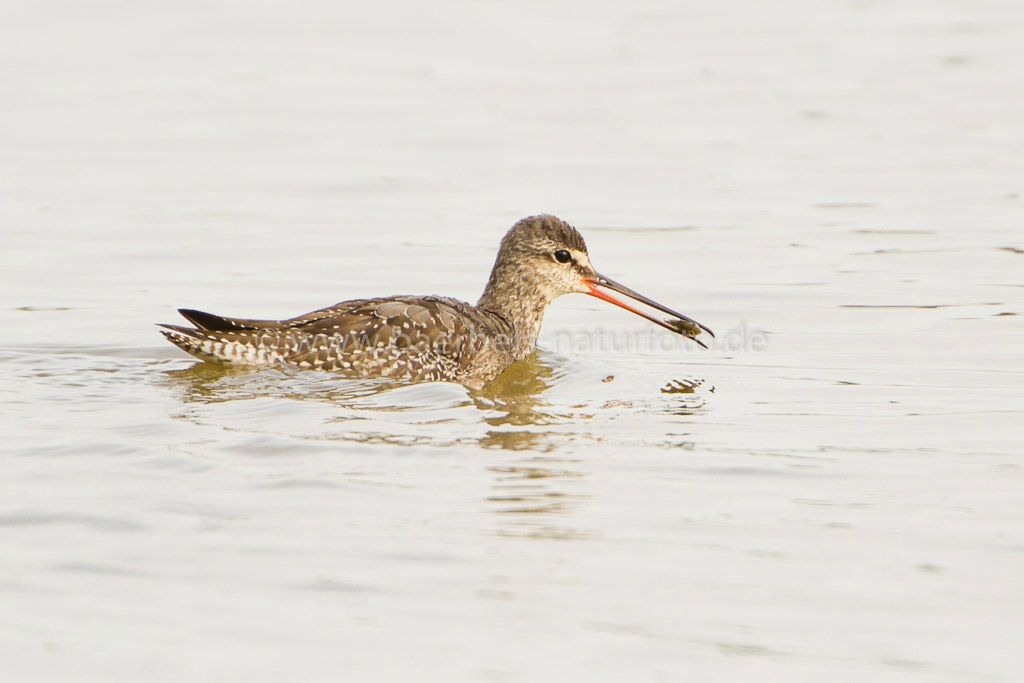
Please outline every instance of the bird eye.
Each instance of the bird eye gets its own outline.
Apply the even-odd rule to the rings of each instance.
[[[553,253],[555,259],[560,263],[569,263],[572,259],[571,254],[566,250],[558,250]]]

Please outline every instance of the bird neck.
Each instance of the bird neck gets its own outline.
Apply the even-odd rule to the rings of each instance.
[[[517,361],[526,358],[534,351],[543,319],[544,312],[550,302],[550,298],[538,288],[532,286],[527,273],[496,265],[485,289],[477,304],[478,308],[495,313],[506,319],[513,329],[513,337],[511,341],[511,352]]]

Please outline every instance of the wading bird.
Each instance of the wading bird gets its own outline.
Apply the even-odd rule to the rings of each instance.
[[[704,346],[696,337],[704,332],[714,336],[708,328],[598,273],[592,266],[583,237],[571,225],[552,215],[537,215],[519,220],[503,238],[488,283],[476,305],[441,296],[395,296],[347,301],[286,320],[275,321],[225,317],[190,309],[178,310],[195,328],[164,324],[161,331],[173,344],[204,361],[239,366],[285,365],[341,373],[355,377],[383,377],[413,381],[451,381],[477,389],[487,384],[511,364],[533,353],[546,307],[557,297],[571,293],[584,293],[612,303]],[[643,312],[603,290],[616,292],[672,316],[664,320]]]

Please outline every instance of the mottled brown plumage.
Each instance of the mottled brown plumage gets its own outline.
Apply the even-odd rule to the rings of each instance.
[[[590,263],[584,239],[571,225],[553,216],[543,215],[522,219],[504,236],[488,283],[476,306],[443,296],[398,296],[347,301],[290,319],[278,321],[230,318],[184,308],[179,311],[195,328],[164,324],[162,332],[175,345],[205,361],[247,366],[286,365],[342,373],[358,377],[384,377],[413,381],[456,381],[472,387],[483,386],[511,364],[528,356],[534,350],[545,309],[553,299],[570,292],[588,293],[614,302],[678,333],[676,322],[661,322],[601,293],[594,286],[610,287],[686,321],[693,322],[598,274]]]

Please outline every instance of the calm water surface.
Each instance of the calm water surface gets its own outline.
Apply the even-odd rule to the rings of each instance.
[[[1024,12],[1017,2],[824,3],[409,4],[380,10],[321,1],[295,7],[227,3],[12,3],[0,28],[0,146],[0,673],[5,681],[558,680],[1019,680],[1024,674],[1024,506],[1020,427],[1024,413],[1024,73]],[[476,300],[502,234],[519,216],[544,211],[559,214],[582,229],[597,268],[713,327],[719,342],[706,352],[594,299],[567,296],[549,311],[539,353],[479,393],[445,384],[396,387],[308,372],[229,372],[195,364],[162,340],[151,323],[175,321],[179,305],[250,317],[287,317],[349,297],[432,292]]]

